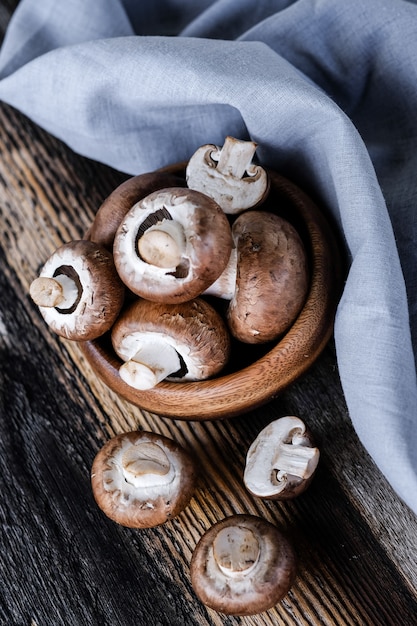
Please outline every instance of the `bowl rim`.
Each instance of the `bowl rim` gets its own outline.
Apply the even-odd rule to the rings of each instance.
[[[196,421],[230,418],[244,413],[263,405],[279,394],[308,370],[323,350],[332,335],[335,314],[341,291],[343,276],[340,248],[335,231],[324,214],[307,194],[291,181],[273,170],[268,169],[271,191],[284,195],[305,227],[310,247],[310,288],[302,310],[288,332],[265,354],[242,369],[197,382],[162,382],[152,389],[141,392],[129,386],[119,377],[118,368],[121,362],[113,352],[109,352],[102,337],[92,341],[80,342],[81,350],[97,375],[102,379],[107,386],[126,400],[142,409],[163,417]],[[185,170],[186,163],[182,162],[155,171],[172,173],[181,175]]]

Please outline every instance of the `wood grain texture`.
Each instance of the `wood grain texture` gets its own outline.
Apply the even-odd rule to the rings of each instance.
[[[117,396],[96,376],[78,345],[52,335],[28,296],[28,286],[49,254],[63,242],[84,236],[101,202],[126,176],[78,156],[6,105],[0,105],[0,624],[9,626],[221,626],[294,626],[317,625],[414,626],[417,613],[416,516],[398,499],[357,440],[346,411],[332,341],[314,365],[297,382],[265,406],[235,419],[210,422],[176,421],[143,411]],[[298,559],[298,576],[290,592],[274,609],[250,618],[226,617],[204,607],[195,596],[189,578],[189,561],[198,539],[213,523],[233,513],[254,513],[274,523],[294,541]],[[94,502],[90,485],[90,469],[97,450],[114,434],[136,429],[150,430],[174,438],[197,457],[200,467],[198,486],[189,506],[176,518],[158,528],[136,531],[118,526],[103,515]],[[294,501],[283,503],[257,501],[243,488],[242,477],[246,450],[263,426],[286,413],[298,415],[307,423],[322,451],[318,472],[308,491]]]

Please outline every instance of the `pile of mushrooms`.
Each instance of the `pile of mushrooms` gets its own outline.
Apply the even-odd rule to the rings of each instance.
[[[290,328],[302,308],[308,291],[309,275],[306,251],[297,230],[281,216],[263,208],[269,189],[268,175],[262,167],[252,163],[257,143],[227,137],[222,148],[210,144],[199,147],[186,166],[186,182],[169,173],[144,174],[128,180],[110,195],[99,209],[86,241],[71,242],[58,249],[48,260],[30,287],[30,294],[50,328],[63,337],[77,341],[93,340],[110,331],[114,351],[123,362],[118,373],[125,383],[139,390],[149,389],[165,380],[177,382],[201,380],[217,375],[229,361],[232,339],[248,344],[266,343],[279,338]],[[214,307],[208,296],[219,298],[228,304]]]

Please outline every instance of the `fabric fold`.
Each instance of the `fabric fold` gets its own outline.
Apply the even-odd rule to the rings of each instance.
[[[335,0],[270,0],[255,6],[247,0],[237,1],[157,3],[162,17],[168,9],[176,36],[166,36],[167,25],[161,16],[161,34],[157,34],[156,12],[128,1],[72,0],[57,8],[52,0],[22,0],[13,18],[0,54],[0,99],[12,105],[81,154],[133,175],[188,158],[202,143],[222,144],[226,135],[256,140],[261,163],[278,170],[311,192],[330,210],[344,237],[351,265],[335,323],[335,339],[340,375],[351,419],[365,447],[402,499],[417,513],[417,386],[412,338],[417,336],[416,256],[417,130],[416,106],[417,6],[404,0],[354,0],[345,6]]]

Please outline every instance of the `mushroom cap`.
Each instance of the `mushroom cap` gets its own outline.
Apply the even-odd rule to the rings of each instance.
[[[169,379],[175,381],[203,380],[218,373],[227,363],[230,353],[230,336],[222,318],[212,306],[201,297],[194,300],[175,304],[163,304],[141,299],[136,300],[120,315],[112,329],[112,344],[117,355],[125,361],[132,359],[136,353],[143,335],[153,335],[159,339],[163,339],[177,351],[183,363],[182,371],[173,374]]]
[[[91,473],[91,482],[94,497],[98,506],[110,519],[124,526],[134,528],[150,528],[164,523],[179,514],[188,504],[193,494],[197,479],[197,468],[194,460],[186,450],[170,438],[154,433],[142,431],[134,431],[121,434],[109,440],[100,450],[93,461]]]
[[[157,171],[142,174],[132,177],[122,183],[107,197],[99,208],[97,212],[89,233],[89,239],[102,245],[112,251],[115,234],[120,224],[130,209],[139,201],[151,193],[166,187],[179,187],[186,184],[182,178],[170,173]]]
[[[79,240],[66,243],[57,249],[44,264],[39,277],[56,278],[63,276],[68,277],[76,286],[78,295],[74,303],[68,308],[39,306],[39,310],[45,321],[55,333],[65,338],[78,341],[88,341],[99,337],[110,329],[118,315],[124,300],[125,288],[116,271],[111,253],[99,244],[84,240]]]
[[[265,499],[281,500],[293,498],[301,494],[311,483],[319,461],[320,452],[314,445],[312,436],[302,420],[295,416],[285,416],[270,423],[260,432],[249,448],[247,453],[245,469],[243,478],[245,486],[254,496]]]
[[[197,191],[176,187],[160,190],[149,195],[134,206],[127,214],[117,230],[113,251],[116,267],[121,278],[133,293],[149,300],[169,303],[182,302],[198,296],[217,279],[227,265],[232,247],[231,229],[227,218],[219,206],[211,199]],[[145,233],[157,224],[163,225],[172,222],[178,223],[183,232],[184,242],[181,261],[176,267],[162,267],[143,261],[138,252],[138,244]]]
[[[251,343],[262,343],[274,340],[288,330],[301,310],[307,296],[309,285],[309,276],[307,256],[303,243],[296,229],[287,221],[278,215],[264,211],[247,211],[239,216],[233,224],[232,233],[237,252],[237,273],[235,294],[230,302],[227,314],[227,319],[231,333],[242,342]]]
[[[241,514],[228,517],[212,526],[202,537],[198,543],[192,556],[190,567],[190,573],[192,585],[197,595],[204,604],[220,613],[243,616],[253,615],[268,610],[278,603],[287,593],[293,584],[296,573],[296,562],[295,553],[290,540],[271,523],[259,517],[246,514]]]

